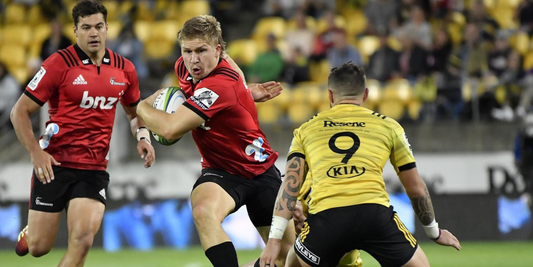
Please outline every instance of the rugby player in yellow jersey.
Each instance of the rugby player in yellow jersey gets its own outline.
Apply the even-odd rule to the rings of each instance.
[[[346,63],[331,71],[328,80],[328,93],[332,109],[320,113],[294,131],[294,137],[289,152],[285,178],[278,194],[268,242],[260,258],[260,267],[273,266],[281,247],[280,240],[294,211],[299,191],[309,170],[311,187],[308,218],[290,253],[295,253],[302,266],[336,266],[345,253],[354,249],[364,249],[383,266],[429,266],[429,261],[417,241],[406,228],[390,205],[382,174],[385,163],[389,160],[395,169],[410,199],[415,212],[429,238],[439,244],[461,249],[460,241],[450,232],[438,227],[428,189],[416,170],[416,164],[403,128],[394,120],[360,106],[368,97],[364,69],[352,63]]]
[[[299,193],[298,200],[296,204],[295,209],[293,213],[293,219],[295,227],[296,234],[300,234],[301,230],[303,227],[308,216],[308,203],[310,200],[310,196],[311,188],[310,183],[311,179],[308,172],[308,175],[301,188]],[[356,249],[349,252],[341,259],[337,267],[363,267],[363,262],[360,256],[360,252]],[[295,254],[293,253],[288,255],[287,262],[292,263],[290,266],[299,266],[299,262],[298,264],[293,263],[298,261]]]

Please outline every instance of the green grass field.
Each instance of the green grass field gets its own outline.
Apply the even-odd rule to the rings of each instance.
[[[462,251],[458,252],[451,248],[439,246],[433,243],[422,243],[421,245],[428,257],[432,266],[439,267],[462,266],[483,267],[518,266],[529,267],[533,266],[533,242],[464,242]],[[166,249],[159,249],[146,252],[127,250],[114,253],[109,253],[99,249],[93,249],[90,253],[85,266],[96,267],[165,267],[169,266],[184,267],[206,267],[210,266],[200,247],[181,251]],[[65,250],[58,249],[41,258],[33,258],[29,256],[20,258],[11,250],[0,250],[0,267],[40,267],[57,266]],[[260,250],[238,251],[240,265],[259,257]],[[363,252],[364,267],[374,267],[380,265],[370,256]]]

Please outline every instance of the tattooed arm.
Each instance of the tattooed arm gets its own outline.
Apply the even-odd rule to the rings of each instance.
[[[462,248],[457,238],[449,231],[438,228],[438,225],[435,220],[435,214],[429,192],[424,182],[419,175],[416,167],[411,169],[399,172],[399,177],[411,201],[412,207],[423,226],[428,227],[435,225],[438,229],[438,235],[436,238],[432,238],[436,243],[447,246],[451,246],[459,250]]]
[[[300,189],[305,180],[307,169],[306,171],[307,166],[303,157],[295,156],[290,159],[287,163],[285,178],[282,184],[278,193],[276,202],[274,210],[274,216],[280,216],[285,218],[290,219],[295,208]]]
[[[281,240],[288,222],[292,215],[295,208],[300,189],[306,176],[307,166],[302,154],[294,156],[290,156],[287,164],[285,178],[279,190],[274,209],[274,214],[267,244],[260,257],[260,267],[273,267],[275,262],[279,255],[281,248]]]

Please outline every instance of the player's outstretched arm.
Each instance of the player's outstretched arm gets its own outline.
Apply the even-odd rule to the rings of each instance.
[[[254,83],[246,85],[250,91],[255,102],[264,102],[274,98],[278,96],[282,92],[283,88],[280,83],[273,81],[262,83]],[[230,56],[226,54],[223,54],[223,58],[237,71],[242,78],[245,84],[247,84],[245,76],[243,72],[240,68]]]
[[[123,106],[124,110],[130,121],[130,126],[131,130],[137,141],[137,150],[141,158],[145,160],[144,167],[147,168],[151,167],[155,162],[155,150],[151,144],[149,131],[144,122],[141,118],[137,116],[137,106],[131,107]]]
[[[399,177],[411,201],[414,210],[418,218],[424,227],[424,229],[429,238],[435,241],[436,243],[447,246],[451,246],[460,251],[461,247],[459,240],[449,231],[440,229],[435,219],[435,215],[429,192],[424,182],[419,175],[416,167],[411,169],[402,171],[399,173]]]
[[[306,164],[304,158],[297,156],[290,158],[287,164],[285,177],[278,193],[274,209],[274,215],[272,221],[268,242],[260,257],[260,267],[273,267],[276,260],[280,252],[281,246],[281,241],[288,223],[294,211],[301,186],[303,184],[306,170]]]

